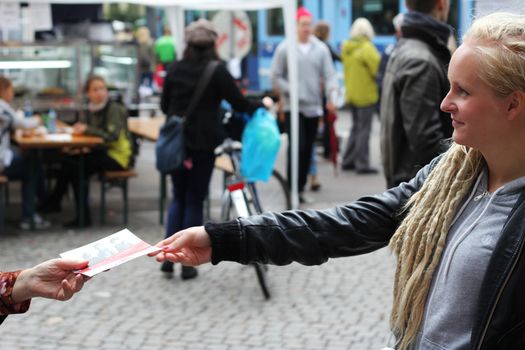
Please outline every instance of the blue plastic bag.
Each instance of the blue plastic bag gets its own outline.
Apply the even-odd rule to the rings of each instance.
[[[253,116],[246,125],[242,135],[242,141],[241,166],[240,168],[241,174],[248,182],[263,181],[267,182],[271,175],[280,147],[280,134],[275,117],[264,108],[260,108],[255,111]]]

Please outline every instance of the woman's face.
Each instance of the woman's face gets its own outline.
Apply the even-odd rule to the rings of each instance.
[[[441,104],[441,109],[445,112],[450,113],[454,130],[452,138],[456,143],[482,150],[492,146],[508,137],[509,125],[506,119],[506,112],[510,98],[496,96],[495,91],[477,76],[481,68],[472,47],[464,43],[453,55],[449,65],[448,76],[450,83],[450,90]]]
[[[106,85],[102,80],[96,79],[91,82],[88,89],[86,94],[92,104],[99,104],[104,102],[107,99],[108,93]]]
[[[14,89],[12,85],[5,89],[1,97],[6,103],[10,103],[13,101],[14,97]]]

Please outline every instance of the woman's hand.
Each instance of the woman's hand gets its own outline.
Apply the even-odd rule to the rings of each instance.
[[[87,128],[87,125],[83,123],[75,123],[73,126],[73,134],[76,135],[81,135],[85,133]]]
[[[150,254],[149,256],[154,256],[156,255],[157,261],[162,262],[168,260],[181,263],[187,266],[193,266],[203,264],[211,261],[211,242],[209,236],[202,225],[197,227],[192,227],[178,232],[166,239],[156,244],[156,246],[164,248],[161,252],[156,254]]]
[[[13,288],[12,295],[13,301],[18,303],[36,297],[40,297],[64,301],[69,299],[82,288],[84,283],[87,278],[72,271],[82,269],[88,265],[88,261],[80,261],[61,259],[52,259],[28,269],[22,271],[18,277]]]
[[[262,100],[262,104],[269,110],[271,110],[273,108],[274,104],[274,102],[272,98],[268,96],[265,96]]]

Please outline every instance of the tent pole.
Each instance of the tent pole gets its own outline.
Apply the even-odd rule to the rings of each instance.
[[[297,10],[297,6],[295,1],[283,1],[283,12],[285,23],[285,32],[287,43],[287,68],[290,87],[289,92],[290,96],[291,138],[291,165],[291,199],[293,208],[298,208],[299,204],[298,187],[298,158],[299,154],[298,150],[299,122],[298,87],[297,47],[297,32],[295,18],[295,14]]]
[[[175,44],[176,49],[177,59],[181,59],[184,49],[184,30],[185,26],[184,19],[184,9],[180,6],[166,6],[166,12],[168,19],[170,29],[174,38]]]

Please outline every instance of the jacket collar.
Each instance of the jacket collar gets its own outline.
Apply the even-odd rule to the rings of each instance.
[[[416,11],[411,11],[405,15],[402,27],[402,34],[404,38],[411,38],[421,40],[430,46],[442,62],[448,64],[451,55],[447,45],[448,39],[452,32],[450,26],[437,20],[432,17]]]

